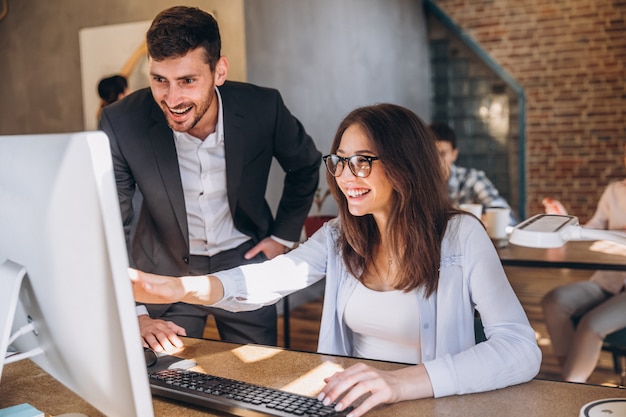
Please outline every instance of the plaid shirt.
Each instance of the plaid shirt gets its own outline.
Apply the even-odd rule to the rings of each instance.
[[[451,201],[454,205],[473,203],[478,204],[482,204],[483,208],[492,207],[503,207],[510,208],[508,204],[504,198],[500,196],[498,191],[493,184],[487,177],[484,171],[477,170],[472,168],[459,167],[453,164],[450,170],[450,177],[448,183],[448,194]]]

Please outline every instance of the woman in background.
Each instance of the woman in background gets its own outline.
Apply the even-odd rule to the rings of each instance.
[[[339,207],[338,218],[326,224],[298,248],[265,263],[246,266],[208,276],[173,278],[131,271],[136,299],[145,303],[181,302],[207,304],[233,311],[250,310],[276,302],[283,296],[326,278],[318,352],[409,363],[404,369],[387,372],[360,363],[329,378],[319,397],[327,405],[345,394],[335,408],[342,411],[365,393],[372,394],[348,415],[360,416],[378,404],[491,390],[528,381],[536,375],[540,367],[541,354],[526,316],[506,277],[495,249],[482,225],[476,218],[453,209],[449,203],[434,137],[422,120],[408,109],[389,103],[355,109],[341,122],[331,147],[331,153],[323,158],[327,168],[327,183]],[[480,311],[487,341],[476,344],[474,333],[474,310]]]
[[[542,303],[547,329],[551,339],[553,351],[562,368],[563,380],[574,382],[586,382],[596,366],[601,352],[603,342],[607,335],[626,327],[626,294],[625,289],[626,273],[618,271],[596,271],[588,281],[578,282],[557,287],[544,296]],[[609,184],[602,194],[593,217],[583,226],[592,229],[617,230],[626,231],[626,179]],[[565,208],[558,200],[544,199],[547,214],[567,214]],[[623,163],[626,167],[626,147]]]
[[[119,73],[114,75],[102,78],[99,82],[97,88],[100,99],[100,106],[97,113],[97,119],[100,120],[100,113],[102,108],[124,97],[129,94],[128,80],[141,58],[147,56],[147,46],[145,40],[133,53],[125,63]]]

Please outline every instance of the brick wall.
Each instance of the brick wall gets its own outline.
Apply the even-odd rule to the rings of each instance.
[[[565,0],[555,1],[535,0],[434,0],[436,4],[524,88],[526,96],[526,217],[543,211],[541,201],[544,196],[551,196],[561,200],[570,212],[584,222],[592,215],[601,192],[610,181],[626,177],[623,158],[626,133],[626,0]]]

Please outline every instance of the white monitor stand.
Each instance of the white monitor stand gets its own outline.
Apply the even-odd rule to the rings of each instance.
[[[152,400],[131,285],[128,275],[128,260],[108,137],[102,132],[79,132],[75,133],[40,135],[0,136],[0,293],[0,377],[5,365],[27,358],[108,417],[153,417]],[[5,356],[8,348],[21,353]],[[7,382],[0,378],[0,386]]]
[[[0,324],[3,324],[0,336],[0,354],[5,361],[0,360],[0,378],[2,374],[3,365],[11,363],[37,355],[44,351],[38,346],[33,348],[26,352],[20,352],[8,356],[8,347],[20,337],[28,337],[28,333],[36,331],[32,323],[29,323],[28,317],[23,310],[19,301],[21,292],[25,292],[23,285],[26,272],[24,267],[11,261],[7,260],[0,267]],[[17,330],[11,335],[11,331],[16,328],[17,324]]]

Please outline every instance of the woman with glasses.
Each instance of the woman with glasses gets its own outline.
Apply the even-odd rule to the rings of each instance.
[[[506,277],[494,247],[479,220],[450,206],[434,137],[422,120],[408,109],[389,103],[355,109],[341,122],[331,147],[331,153],[323,158],[327,168],[327,183],[339,207],[338,218],[329,222],[298,248],[265,263],[240,267],[211,276],[172,278],[131,271],[136,299],[145,302],[182,302],[208,304],[234,311],[247,310],[274,303],[284,296],[326,277],[324,302],[318,352],[413,364],[397,371],[385,372],[360,364],[332,376],[318,397],[328,404],[345,394],[336,407],[341,410],[366,393],[372,394],[348,415],[359,416],[378,404],[491,390],[531,380],[539,370],[541,354],[526,316]],[[474,332],[475,309],[480,313],[487,341],[476,344]]]

